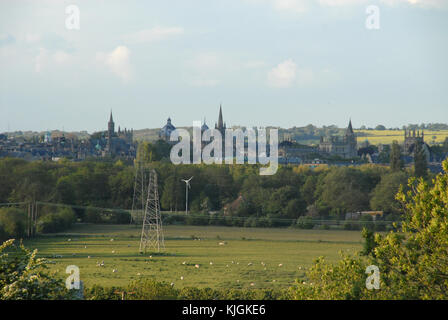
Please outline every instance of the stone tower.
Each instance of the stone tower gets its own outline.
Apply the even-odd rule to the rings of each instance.
[[[220,105],[219,113],[218,122],[219,123],[215,124],[215,129],[219,130],[220,131],[223,138],[225,137],[226,124],[223,121],[222,110],[222,106]]]

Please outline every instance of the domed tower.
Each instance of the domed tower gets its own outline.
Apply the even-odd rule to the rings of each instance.
[[[160,132],[159,133],[159,138],[166,141],[167,142],[171,141],[170,140],[171,133],[175,130],[176,130],[176,128],[171,122],[171,118],[169,117],[165,126],[161,128]]]

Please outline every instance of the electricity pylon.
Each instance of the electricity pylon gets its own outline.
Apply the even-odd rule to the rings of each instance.
[[[147,167],[140,161],[136,163],[135,172],[134,188],[132,208],[131,223],[139,223],[143,220],[143,216],[147,199],[148,188],[149,178],[149,171]]]
[[[146,253],[147,249],[154,249],[158,252],[165,248],[160,209],[157,179],[157,174],[153,168],[149,173],[149,180],[147,192],[147,199],[145,207],[145,214],[144,214],[142,230],[139,253]]]

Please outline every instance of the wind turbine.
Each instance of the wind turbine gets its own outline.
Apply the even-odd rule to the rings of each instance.
[[[188,189],[192,188],[191,187],[190,182],[193,178],[193,176],[187,180],[182,179],[180,180],[186,183],[186,214],[188,214]]]

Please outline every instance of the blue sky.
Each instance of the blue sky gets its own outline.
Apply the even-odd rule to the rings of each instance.
[[[15,130],[45,130],[88,131],[105,130],[111,108],[117,126],[139,129],[162,127],[169,115],[176,126],[191,126],[193,121],[205,118],[210,126],[217,120],[219,104],[223,105],[224,120],[230,125],[293,127],[310,124],[346,126],[350,116],[355,127],[383,124],[389,127],[399,127],[409,123],[448,122],[448,0],[177,0],[155,1],[114,1],[108,0],[68,1],[46,0],[34,1],[0,1],[0,131]],[[380,30],[370,30],[365,27],[367,5],[376,5],[380,10]],[[80,30],[66,29],[66,6],[76,4],[80,11]]]

